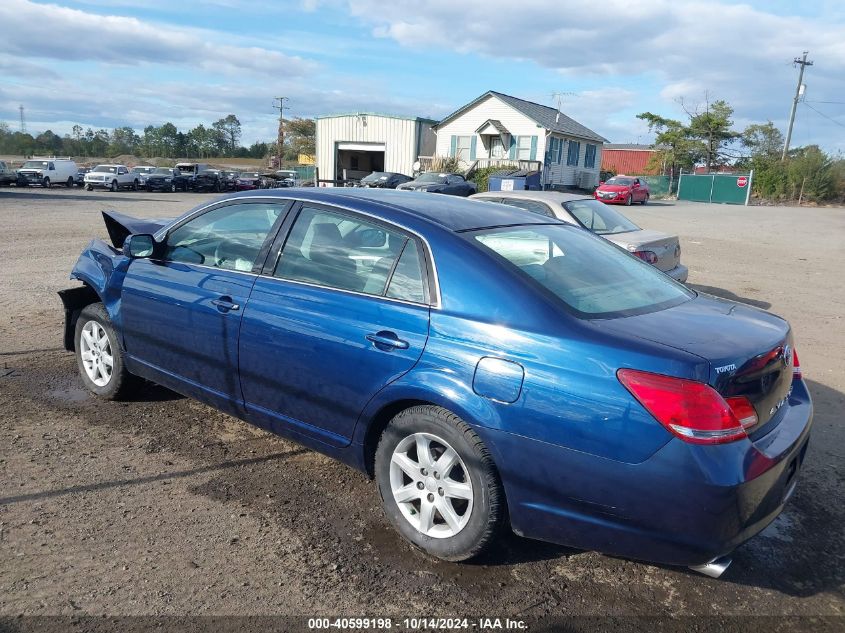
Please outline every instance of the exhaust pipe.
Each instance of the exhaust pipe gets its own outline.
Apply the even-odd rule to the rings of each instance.
[[[726,555],[714,559],[706,564],[700,565],[690,566],[689,569],[713,578],[718,578],[725,572],[732,562],[732,559]]]

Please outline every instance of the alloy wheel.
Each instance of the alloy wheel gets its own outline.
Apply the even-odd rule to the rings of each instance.
[[[466,465],[458,453],[443,438],[427,433],[414,433],[404,438],[392,452],[390,467],[390,483],[393,496],[404,518],[419,532],[433,538],[449,538],[458,534],[469,522],[473,506],[473,488]]]
[[[84,369],[89,379],[98,387],[105,387],[112,378],[114,367],[114,361],[111,342],[106,331],[99,322],[90,319],[82,328],[79,344],[80,355]]]

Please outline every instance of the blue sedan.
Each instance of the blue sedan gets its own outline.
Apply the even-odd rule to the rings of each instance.
[[[479,555],[505,527],[527,537],[659,563],[690,566],[715,576],[725,569],[732,551],[775,519],[795,488],[810,435],[812,408],[787,321],[755,308],[695,293],[610,243],[581,228],[505,206],[410,192],[348,188],[269,190],[230,195],[193,209],[175,220],[150,221],[103,213],[112,244],[94,239],[83,252],[70,275],[82,284],[60,293],[66,313],[65,347],[75,352],[82,382],[102,398],[127,398],[140,376],[348,463],[374,476],[387,518],[407,540],[435,557],[455,561]]]

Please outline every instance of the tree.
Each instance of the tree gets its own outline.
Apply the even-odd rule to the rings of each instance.
[[[651,160],[649,167],[655,167],[659,164],[668,165],[670,176],[674,179],[682,168],[692,169],[695,161],[693,145],[690,140],[687,129],[680,121],[666,118],[646,111],[636,116],[647,123],[650,131],[655,132],[655,141],[656,151]]]
[[[285,144],[289,146],[295,158],[297,154],[305,154],[311,156],[315,155],[316,122],[312,119],[295,118],[285,123],[286,131]]]
[[[701,158],[709,171],[711,167],[731,161],[735,157],[725,152],[727,145],[741,135],[731,129],[733,124],[731,118],[733,114],[733,108],[723,100],[717,100],[710,104],[709,97],[706,93],[704,110],[699,112],[698,108],[691,112],[682,105],[689,116],[690,120],[687,130],[689,138],[700,146],[702,154]]]
[[[111,140],[108,150],[108,154],[113,157],[124,154],[133,154],[137,152],[141,143],[141,140],[137,133],[132,128],[127,126],[114,129],[111,135]]]
[[[241,123],[234,114],[230,114],[225,117],[213,123],[212,126],[222,137],[224,141],[224,146],[232,156],[236,152],[241,135]]]
[[[780,158],[781,153],[784,143],[784,137],[778,128],[774,125],[772,121],[768,121],[764,124],[754,124],[747,126],[741,135],[741,141],[743,146],[749,150],[752,157],[757,157]]]

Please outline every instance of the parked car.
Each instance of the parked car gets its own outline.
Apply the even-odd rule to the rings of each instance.
[[[502,203],[544,216],[554,218],[583,227],[609,240],[635,256],[653,265],[681,283],[687,282],[688,268],[680,262],[681,247],[678,236],[647,229],[642,229],[624,215],[592,198],[587,198],[582,195],[548,191],[490,191],[473,195],[472,199],[481,201]]]
[[[193,190],[197,192],[208,191],[219,192],[223,191],[224,185],[220,170],[214,169],[207,169],[196,174],[193,178]]]
[[[277,186],[290,187],[299,186],[299,175],[295,170],[281,169],[275,172],[276,181],[278,181]]]
[[[385,514],[403,537],[430,555],[461,561],[483,552],[506,525],[523,536],[665,564],[688,565],[716,576],[727,566],[729,554],[775,519],[796,488],[811,431],[812,407],[787,321],[754,307],[696,293],[585,229],[505,206],[386,190],[313,188],[246,192],[203,204],[174,220],[135,219],[112,212],[103,213],[112,244],[95,239],[86,246],[70,275],[83,285],[59,292],[65,308],[65,348],[74,350],[83,385],[102,398],[126,398],[140,376],[363,469],[375,477]]]
[[[50,157],[48,158],[35,158],[25,161],[21,168],[17,171],[18,177],[16,185],[21,186],[40,185],[49,189],[53,184],[62,184],[69,188],[73,187],[78,169],[76,163],[71,159]]]
[[[361,187],[395,189],[398,185],[410,182],[414,179],[410,177],[399,173],[391,172],[381,172],[375,171],[361,179],[360,184]]]
[[[147,177],[156,169],[154,166],[136,166],[131,168],[130,172],[138,179],[139,187],[145,189]]]
[[[239,172],[228,170],[220,170],[221,187],[223,191],[234,191]]]
[[[638,202],[644,206],[649,200],[650,194],[648,186],[644,179],[628,176],[620,175],[615,176],[604,182],[600,183],[594,193],[595,198],[607,204],[624,204],[629,206],[634,202]]]
[[[8,166],[5,161],[0,161],[0,186],[9,186],[17,183],[18,175],[15,170]]]
[[[194,188],[194,182],[197,174],[211,169],[211,166],[205,163],[181,162],[175,166],[183,175],[187,177],[188,186],[189,190]]]
[[[156,169],[147,176],[146,183],[146,187],[147,191],[166,191],[175,192],[178,190],[187,191],[189,187],[189,177],[184,175],[179,169],[162,167]]]
[[[476,184],[466,181],[462,175],[450,173],[434,172],[424,172],[411,181],[398,185],[395,189],[404,190],[419,191],[466,197],[476,192]]]
[[[96,166],[84,176],[84,182],[87,190],[90,191],[96,188],[108,189],[112,191],[117,191],[118,189],[127,188],[137,190],[139,186],[139,181],[136,174],[131,173],[126,166],[118,164],[106,164]]]
[[[76,174],[74,178],[74,184],[79,187],[84,187],[85,185],[84,180],[84,176],[91,171],[91,167],[79,167]]]
[[[235,189],[239,191],[262,189],[268,186],[265,178],[258,172],[241,172],[235,182]]]

